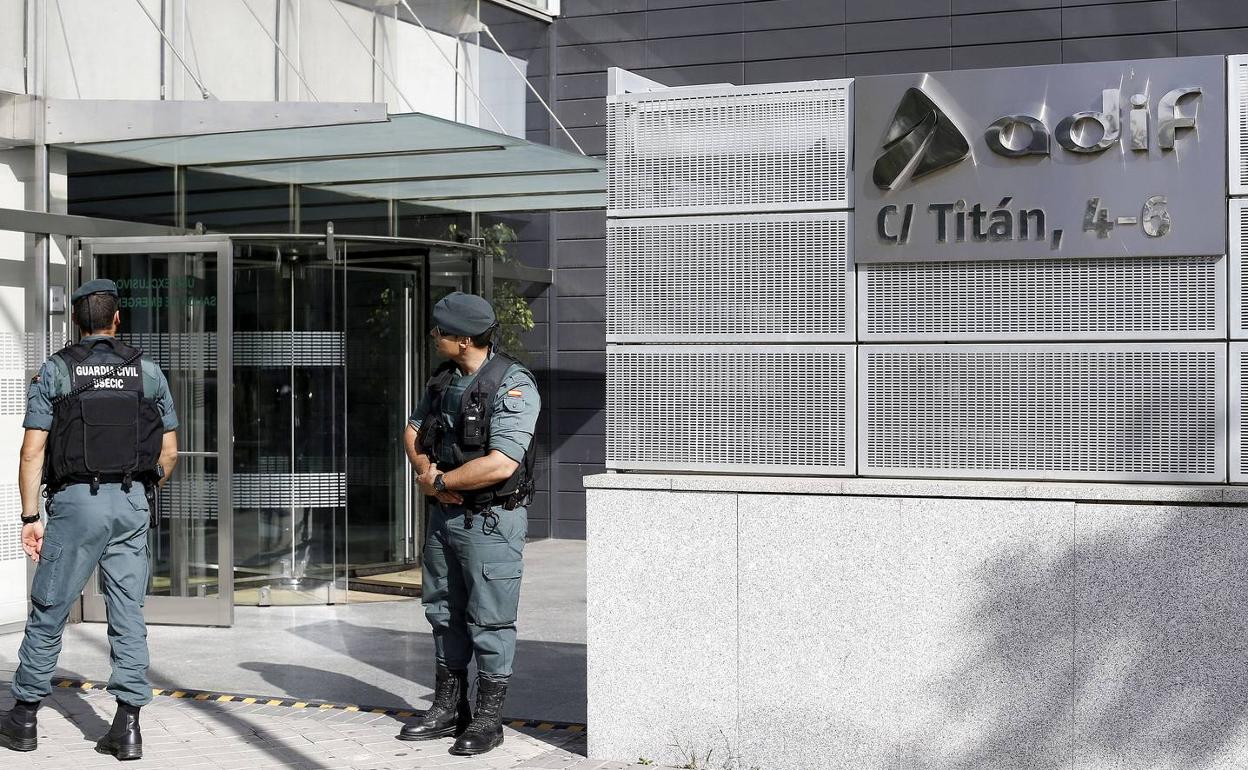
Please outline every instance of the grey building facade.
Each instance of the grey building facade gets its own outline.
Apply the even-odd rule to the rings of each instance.
[[[1248,4],[1218,0],[875,0],[568,0],[554,24],[551,63],[555,112],[587,154],[602,155],[606,150],[605,103],[608,67],[621,67],[670,86],[724,83],[743,85],[912,72],[1236,53],[1248,50]],[[583,537],[585,502],[581,476],[604,470],[604,318],[605,212],[578,211],[552,214],[522,233],[524,258],[537,261],[547,254],[556,276],[548,307],[551,380],[551,536]],[[554,127],[536,102],[530,104],[530,140],[549,134]],[[570,149],[571,143],[556,131],[556,144]]]

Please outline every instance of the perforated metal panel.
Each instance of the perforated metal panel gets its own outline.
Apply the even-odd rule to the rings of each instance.
[[[1227,176],[1230,193],[1234,195],[1248,194],[1248,55],[1236,55],[1228,57],[1227,85],[1228,89],[1228,157],[1229,167]]]
[[[849,179],[852,115],[852,79],[743,87],[729,86],[677,88],[607,97],[608,216],[780,211],[845,208],[852,206]]]
[[[20,534],[22,527],[19,516],[22,512],[18,484],[0,484],[0,561],[22,560],[26,558],[21,545]]]
[[[252,367],[331,366],[341,365],[344,361],[344,336],[342,332],[324,331],[297,331],[293,332],[250,332],[236,334],[234,338],[233,359],[236,366]]]
[[[1229,345],[1230,367],[1229,387],[1230,403],[1229,431],[1230,479],[1232,483],[1248,483],[1248,427],[1245,423],[1248,417],[1248,343],[1234,342]]]
[[[1226,260],[1220,256],[1078,259],[871,264],[858,264],[859,338],[866,341],[977,340],[1033,339],[1040,340],[1222,339],[1226,328]]]
[[[234,485],[234,508],[340,507],[345,505],[345,472],[332,473],[285,473],[263,474],[237,473],[232,477]]]
[[[217,367],[217,349],[218,341],[216,333],[190,332],[188,333],[125,333],[118,335],[122,341],[143,351],[146,357],[157,364],[165,371],[194,371],[207,369],[211,370]]]
[[[718,342],[775,341],[832,342],[853,340],[853,288],[848,213],[805,213],[801,214],[622,219],[608,220],[606,274],[607,341],[621,342]]]
[[[1228,205],[1228,250],[1230,338],[1235,339],[1248,339],[1248,255],[1244,254],[1248,246],[1248,200],[1240,200],[1232,199]]]
[[[607,435],[606,462],[607,468],[662,471],[685,470],[739,472],[746,467],[751,473],[806,475],[842,475],[854,473],[854,348],[850,346],[659,346],[607,346]]]
[[[1118,345],[962,345],[860,346],[859,351],[859,468],[864,475],[991,478],[1078,479],[1113,481],[1225,481],[1226,345],[1214,343],[1137,343]]]

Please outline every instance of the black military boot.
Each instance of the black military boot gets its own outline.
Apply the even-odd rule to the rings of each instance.
[[[454,671],[439,665],[436,672],[435,694],[431,708],[403,726],[397,739],[409,741],[418,741],[457,736],[465,730],[471,720],[471,714],[468,698],[467,670]]]
[[[503,743],[502,718],[501,714],[508,687],[507,682],[487,679],[479,676],[476,710],[475,716],[465,731],[456,741],[450,750],[451,754],[464,756],[482,754],[495,748]]]
[[[5,713],[0,719],[0,745],[15,751],[33,751],[37,749],[37,721],[36,714],[40,705],[40,701],[28,702],[17,701],[12,710]]]
[[[109,732],[96,743],[96,752],[113,755],[120,760],[136,760],[142,757],[142,739],[139,722],[140,707],[132,706],[118,701],[116,714]]]

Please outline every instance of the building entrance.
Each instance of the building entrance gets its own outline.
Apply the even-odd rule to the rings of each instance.
[[[399,437],[428,371],[427,314],[435,301],[451,290],[471,291],[480,281],[482,262],[476,249],[442,241],[331,235],[308,236],[211,235],[160,239],[94,239],[81,241],[77,281],[106,276],[118,282],[123,318],[121,337],[158,361],[169,379],[181,421],[179,468],[162,493],[161,527],[151,535],[153,566],[148,605],[149,622],[229,625],[234,604],[338,603],[371,598],[352,589],[354,580],[418,567],[424,504],[415,490]],[[85,594],[84,620],[104,620],[103,603],[95,580]]]

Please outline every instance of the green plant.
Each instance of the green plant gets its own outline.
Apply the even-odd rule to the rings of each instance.
[[[638,759],[637,764],[644,766],[651,766],[655,764],[653,760],[643,757]]]
[[[740,756],[735,753],[726,735],[720,730],[720,739],[723,744],[722,754],[717,755],[716,747],[707,747],[704,751],[698,748],[695,743],[691,742],[686,743],[674,737],[673,742],[669,747],[673,749],[678,757],[678,761],[682,763],[677,766],[681,770],[747,770],[742,764]],[[758,770],[757,766],[751,766],[748,770]]]
[[[534,328],[535,322],[528,300],[520,291],[516,282],[508,280],[495,280],[494,285],[493,304],[499,324],[495,342],[501,349],[527,363],[530,352],[525,348],[522,335]],[[448,239],[460,243],[472,243],[483,248],[489,257],[500,263],[509,263],[514,259],[506,247],[517,240],[515,232],[509,225],[500,222],[481,228],[479,237],[474,238],[453,223],[448,229]]]

